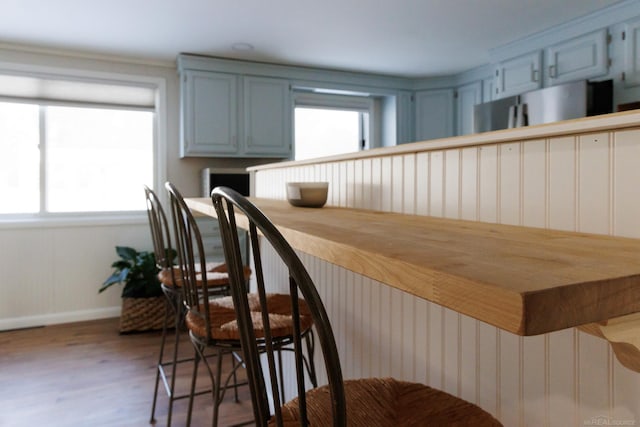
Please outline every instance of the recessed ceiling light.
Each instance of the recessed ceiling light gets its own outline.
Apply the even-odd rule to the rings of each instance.
[[[234,43],[232,46],[232,50],[237,51],[250,51],[254,49],[254,46],[248,43],[245,43],[242,42],[238,43]]]

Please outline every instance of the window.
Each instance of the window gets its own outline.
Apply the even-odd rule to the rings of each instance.
[[[361,96],[329,95],[303,92],[296,95],[295,100],[294,128],[295,160],[302,160],[311,158],[355,152],[372,146],[370,139],[370,119],[373,103],[369,97]]]
[[[0,213],[29,213],[38,212],[39,208],[39,124],[39,115],[37,106],[27,104],[7,103],[0,103],[0,166]]]
[[[299,107],[295,108],[295,159],[299,160],[345,153],[356,152],[361,148],[361,113],[356,111]]]
[[[127,87],[118,95],[118,90],[105,90],[105,84],[76,83],[65,82],[68,88],[53,100],[31,93],[27,96],[18,96],[14,93],[0,97],[0,208],[0,214],[10,215],[35,214],[39,215],[82,212],[105,212],[145,210],[142,185],[154,185],[154,157],[155,111],[149,105],[149,99],[154,99],[153,90],[146,88],[144,107],[138,102],[126,102],[136,98],[129,95],[141,91],[136,87],[127,97]],[[0,93],[5,94],[17,85],[7,86],[0,76]],[[72,94],[74,86],[81,99],[59,99]],[[34,79],[11,76],[10,82],[35,80]],[[106,97],[114,97],[114,93],[125,103],[116,103]],[[60,81],[54,81],[56,85],[50,85],[47,94],[53,93],[52,87],[60,87]],[[40,79],[40,86],[45,87],[53,81]]]

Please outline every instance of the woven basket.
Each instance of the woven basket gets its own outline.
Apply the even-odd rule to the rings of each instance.
[[[150,298],[122,298],[122,308],[120,320],[120,333],[156,330],[162,329],[164,323],[165,311],[165,296],[161,296]],[[174,324],[173,312],[168,321],[169,326]]]

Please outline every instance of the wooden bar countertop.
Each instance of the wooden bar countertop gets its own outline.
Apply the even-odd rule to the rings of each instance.
[[[640,239],[635,239],[449,219],[325,206],[319,209],[293,207],[283,200],[251,199],[278,228],[294,248],[378,281],[519,335],[534,335],[595,322],[603,322],[608,319],[640,311]],[[210,198],[186,199],[190,209],[212,216],[216,216]],[[246,219],[238,216],[238,226],[246,226]]]

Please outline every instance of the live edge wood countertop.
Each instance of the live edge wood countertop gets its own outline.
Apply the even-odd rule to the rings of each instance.
[[[285,200],[251,199],[277,227],[294,248],[378,281],[519,335],[534,335],[612,318],[640,311],[640,239],[635,239],[430,217],[325,206],[319,209],[291,207]],[[212,216],[216,214],[209,198],[186,199],[191,209]],[[246,220],[238,215],[238,225],[246,227]]]

